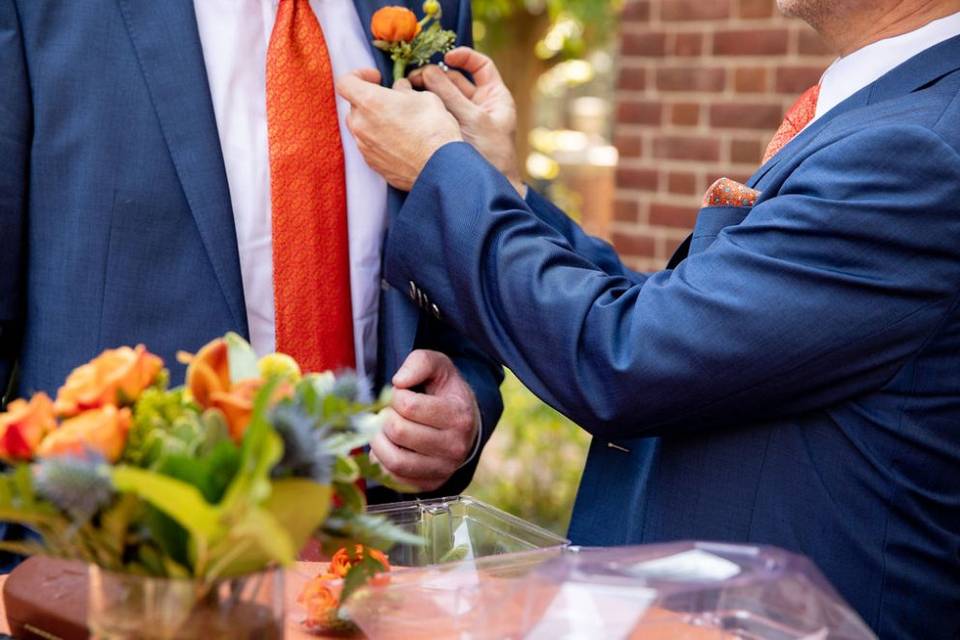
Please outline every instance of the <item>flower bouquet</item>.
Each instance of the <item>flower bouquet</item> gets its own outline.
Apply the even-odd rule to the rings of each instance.
[[[112,349],[71,373],[53,401],[44,393],[12,402],[0,419],[0,457],[10,465],[0,476],[0,520],[22,524],[37,533],[35,540],[0,542],[0,550],[80,560],[91,565],[88,623],[95,636],[151,638],[281,637],[283,620],[282,567],[291,564],[312,537],[328,552],[361,543],[363,552],[344,574],[338,603],[383,568],[376,551],[412,537],[384,518],[365,513],[365,495],[357,485],[364,478],[390,485],[390,478],[360,450],[380,430],[388,392],[374,400],[355,374],[303,374],[290,357],[275,353],[258,360],[248,343],[233,333],[205,345],[196,355],[177,355],[188,366],[185,386],[170,389],[162,360],[142,347]]]

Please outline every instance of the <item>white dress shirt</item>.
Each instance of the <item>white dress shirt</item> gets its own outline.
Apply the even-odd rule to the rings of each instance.
[[[270,176],[266,106],[266,54],[280,0],[193,0],[233,207],[248,322],[252,346],[259,355],[271,352],[275,349],[275,319],[273,281]],[[349,105],[338,96],[337,103],[345,159],[351,287],[357,370],[360,375],[372,375],[377,357],[377,328],[380,285],[381,251],[387,216],[387,187],[385,181],[367,166],[344,122]],[[324,32],[335,78],[360,67],[375,67],[367,33],[351,0],[309,0]]]
[[[854,94],[877,80],[887,73],[925,50],[960,34],[960,12],[931,22],[920,28],[908,33],[875,42],[836,60],[823,74],[814,121]]]

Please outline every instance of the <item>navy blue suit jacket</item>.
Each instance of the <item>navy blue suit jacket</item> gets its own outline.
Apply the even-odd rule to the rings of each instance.
[[[5,388],[15,362],[19,364],[19,383],[14,393],[54,392],[70,370],[106,348],[142,342],[165,359],[177,383],[184,371],[174,358],[176,349],[193,350],[226,331],[248,332],[233,215],[192,0],[0,0],[0,362],[0,389]],[[380,306],[378,386],[388,381],[413,347],[435,349],[451,355],[477,395],[486,439],[501,415],[500,367],[470,343],[413,304],[403,294],[384,288]],[[467,0],[444,1],[444,22],[469,43],[472,18]],[[441,492],[458,494],[470,481],[474,464],[462,469]],[[373,11],[396,0],[356,0],[362,24],[368,24]],[[391,64],[385,53],[373,51],[384,78],[391,78]],[[391,216],[398,210],[404,196],[390,193]]]
[[[394,224],[386,254],[386,279],[397,288],[413,282],[437,304],[446,320],[516,372],[533,391],[594,435],[569,535],[580,545],[613,545],[693,538],[779,545],[811,557],[879,635],[892,638],[956,638],[960,632],[960,249],[960,37],[928,50],[864,89],[809,127],[753,176],[749,184],[763,193],[753,208],[703,208],[690,241],[669,269],[649,275],[629,271],[606,244],[586,236],[560,212],[534,193],[526,202],[466,143],[447,144],[430,160]]]

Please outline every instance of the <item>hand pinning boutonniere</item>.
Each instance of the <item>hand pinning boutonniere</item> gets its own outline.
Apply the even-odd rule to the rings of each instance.
[[[423,5],[424,18],[418,21],[413,11],[404,7],[394,6],[383,7],[373,14],[371,21],[371,31],[374,38],[373,44],[379,49],[389,53],[394,63],[393,72],[394,82],[405,77],[408,65],[420,66],[426,64],[435,54],[444,53],[452,49],[457,35],[452,31],[442,29],[440,21],[442,12],[439,0],[426,0]]]

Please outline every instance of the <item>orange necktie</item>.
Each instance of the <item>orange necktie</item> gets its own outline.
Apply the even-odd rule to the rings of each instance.
[[[281,0],[269,45],[266,72],[267,113],[272,211],[273,273],[277,351],[292,355],[307,373],[355,367],[351,299],[344,155],[339,129],[332,66],[321,27],[307,0]]]
[[[784,147],[812,121],[815,115],[820,91],[820,84],[811,87],[803,93],[788,111],[782,123],[769,144],[762,159],[763,165],[774,156]]]

